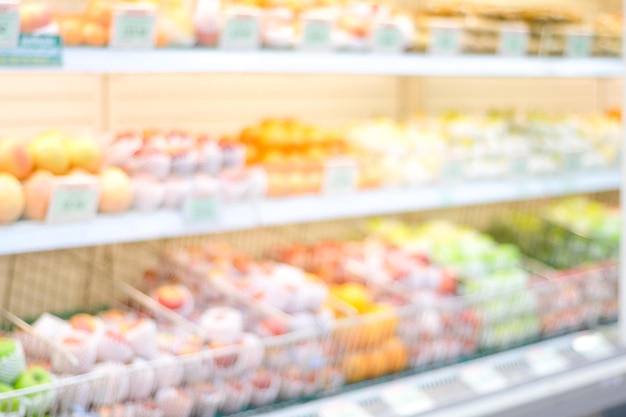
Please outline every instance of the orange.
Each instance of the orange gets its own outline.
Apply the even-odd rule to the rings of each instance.
[[[366,378],[368,374],[368,366],[367,361],[365,355],[358,353],[348,354],[344,359],[342,365],[342,369],[346,379],[349,382],[357,382]]]
[[[59,23],[59,33],[63,41],[64,46],[77,46],[82,44],[83,40],[83,36],[82,32],[83,28],[83,19],[78,16],[67,16],[69,17],[62,18]]]
[[[106,29],[100,24],[93,22],[86,22],[82,28],[82,34],[83,42],[87,45],[91,46],[100,47],[107,45],[108,41],[108,34]]]
[[[368,376],[371,378],[376,378],[382,376],[386,374],[390,371],[390,359],[384,349],[377,349],[367,354],[368,370]]]
[[[110,26],[112,15],[112,9],[110,0],[91,0],[88,4],[85,15],[89,20],[97,22],[106,27]]]
[[[384,343],[382,350],[388,359],[389,372],[399,372],[407,368],[409,363],[409,353],[407,347],[401,339],[397,338],[391,338]]]

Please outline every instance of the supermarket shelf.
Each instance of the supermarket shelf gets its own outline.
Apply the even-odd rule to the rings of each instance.
[[[19,222],[12,225],[0,227],[0,255],[12,254],[146,240],[242,230],[266,226],[273,226],[305,222],[349,218],[461,206],[514,201],[538,198],[614,190],[621,184],[618,170],[599,171],[505,180],[493,180],[459,184],[376,190],[343,195],[316,195],[274,199],[229,205],[224,205],[219,218],[213,222],[201,223],[190,223],[177,211],[161,211],[153,213],[130,213],[114,216],[100,216],[90,222],[73,224],[47,225],[35,222]]]
[[[303,74],[341,74],[419,76],[465,76],[488,77],[500,76],[521,77],[622,77],[623,63],[619,58],[593,58],[579,59],[536,57],[517,58],[494,56],[470,56],[442,57],[414,54],[386,55],[349,53],[316,53],[292,51],[227,51],[200,49],[180,50],[170,49],[151,51],[124,51],[103,49],[71,48],[63,52],[64,65],[58,69],[38,68],[33,71],[55,71],[101,73],[276,73]],[[9,71],[16,69],[4,68]]]
[[[612,328],[596,332],[584,332],[539,343],[522,348],[415,376],[407,377],[304,404],[262,414],[272,417],[322,417],[334,415],[348,415],[362,417],[492,417],[504,415],[511,417],[533,416],[538,417],[584,417],[621,404],[624,400],[623,392],[626,387],[626,352],[618,346],[616,329]]]

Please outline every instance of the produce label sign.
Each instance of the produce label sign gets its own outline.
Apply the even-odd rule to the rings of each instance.
[[[432,23],[430,29],[431,41],[429,51],[431,54],[438,55],[456,55],[460,53],[461,49],[461,30],[458,24],[455,22],[444,20],[437,20]]]
[[[434,400],[428,396],[422,391],[407,385],[399,385],[399,384],[384,390],[381,394],[381,398],[394,412],[394,414],[401,416],[411,416],[425,412],[434,408],[436,404]]]
[[[518,24],[510,23],[508,24],[503,24],[500,29],[499,50],[499,55],[512,56],[523,56],[527,54],[529,39],[529,32],[528,27],[523,24]]]
[[[156,37],[156,8],[143,4],[132,7],[127,5],[115,9],[113,17],[110,42],[109,43],[110,47],[124,49],[149,49],[155,47]]]
[[[20,16],[17,2],[0,1],[0,48],[13,48],[17,47],[19,41],[20,27]]]
[[[534,373],[539,376],[544,376],[565,370],[569,362],[553,348],[546,346],[544,347],[540,347],[530,350],[526,356],[526,361],[530,366]]]
[[[358,168],[355,160],[347,159],[338,159],[327,161],[324,174],[324,192],[328,194],[343,194],[352,192],[356,190],[358,183]]]
[[[259,18],[253,15],[237,14],[229,17],[226,21],[225,27],[221,36],[220,43],[222,48],[227,49],[258,49],[260,46],[260,27]]]
[[[591,56],[592,52],[593,40],[593,36],[590,32],[580,31],[574,31],[566,33],[566,56],[574,58],[582,58]]]
[[[19,36],[17,48],[0,49],[0,66],[17,67],[58,67],[62,65],[62,43],[60,37],[55,35],[28,35],[23,34]]]
[[[485,394],[506,388],[508,384],[506,379],[499,373],[489,365],[479,364],[474,365],[470,365],[461,370],[460,375],[459,375],[462,382],[478,394]]]
[[[218,221],[220,212],[220,202],[217,193],[207,193],[199,192],[194,185],[194,187],[185,200],[184,211],[186,220],[190,223],[213,223]]]
[[[357,404],[345,401],[337,401],[320,407],[319,414],[320,417],[371,417],[373,416]]]
[[[46,220],[50,223],[61,223],[80,222],[92,219],[96,217],[98,209],[99,197],[99,190],[98,181],[94,178],[86,177],[67,178],[57,179],[54,185],[51,199],[48,208]]]
[[[331,22],[323,20],[305,19],[303,23],[303,28],[301,44],[301,48],[305,50],[310,50],[325,51],[331,49],[332,25]]]
[[[389,53],[396,54],[404,52],[404,41],[402,32],[395,24],[380,24],[375,27],[372,36],[372,51],[378,53]]]

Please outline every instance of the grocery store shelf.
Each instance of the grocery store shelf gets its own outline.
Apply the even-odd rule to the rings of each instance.
[[[356,53],[316,53],[292,51],[225,51],[204,49],[139,51],[79,48],[70,48],[63,52],[64,65],[57,69],[32,69],[38,71],[56,71],[102,73],[276,73],[303,74],[342,74],[420,76],[466,76],[487,77],[500,76],[523,77],[622,77],[623,62],[618,58],[592,58],[580,59],[537,57],[518,58],[495,56],[469,56],[443,57],[415,54],[385,55]]]
[[[359,389],[355,391],[265,414],[272,417],[323,417],[333,415],[347,415],[363,417],[421,416],[428,417],[492,417],[504,415],[508,417],[536,416],[584,417],[621,404],[624,400],[623,391],[626,387],[626,353],[618,347],[616,330],[612,328],[597,332],[584,332],[547,341],[484,358],[414,376]],[[555,368],[556,362],[563,365]]]
[[[188,222],[178,211],[161,211],[153,213],[128,213],[114,216],[106,215],[85,223],[48,225],[35,222],[19,222],[12,225],[0,227],[0,255],[138,241],[250,229],[258,227],[387,214],[460,206],[494,203],[584,193],[607,191],[619,188],[620,176],[617,170],[598,171],[504,180],[490,180],[444,185],[375,190],[343,195],[315,195],[266,200],[223,206],[220,217],[213,222],[197,223]]]

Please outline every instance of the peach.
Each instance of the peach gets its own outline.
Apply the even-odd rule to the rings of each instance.
[[[168,286],[163,286],[157,289],[156,294],[157,301],[162,305],[167,308],[172,310],[176,310],[182,307],[186,300],[185,294],[181,291],[179,287],[174,285],[166,285]]]
[[[25,217],[31,220],[44,220],[47,214],[48,206],[52,196],[55,177],[50,172],[41,170],[31,175],[25,183],[24,187],[25,197]]]
[[[55,175],[64,175],[70,168],[70,159],[64,145],[62,135],[56,132],[48,132],[40,136],[31,142],[28,146],[29,151],[33,159],[35,168],[48,171]]]
[[[364,354],[357,353],[352,354],[348,354],[344,359],[342,363],[342,369],[346,379],[349,382],[357,382],[366,378],[368,374],[368,366],[367,359]]]
[[[118,168],[111,167],[104,169],[100,176],[100,198],[99,211],[105,213],[117,213],[125,211],[129,209],[133,201],[133,189],[132,184],[127,174]]]
[[[82,137],[66,141],[67,150],[70,160],[72,168],[81,168],[93,174],[99,173],[103,159],[103,154],[101,149],[94,139],[86,137]]]
[[[24,3],[20,5],[20,17],[21,25],[20,29],[22,33],[31,33],[52,23],[52,13],[50,7],[46,4],[42,2],[30,2],[28,3]]]
[[[5,224],[14,222],[22,215],[25,205],[25,199],[23,187],[16,178],[11,175],[4,173],[0,173],[0,224]]]
[[[69,322],[71,326],[75,329],[84,331],[89,333],[93,333],[97,329],[98,325],[98,321],[94,316],[87,314],[76,314],[70,318]]]
[[[33,171],[33,162],[25,143],[13,138],[9,138],[0,140],[0,172],[5,172],[11,174],[19,180],[24,180]]]

